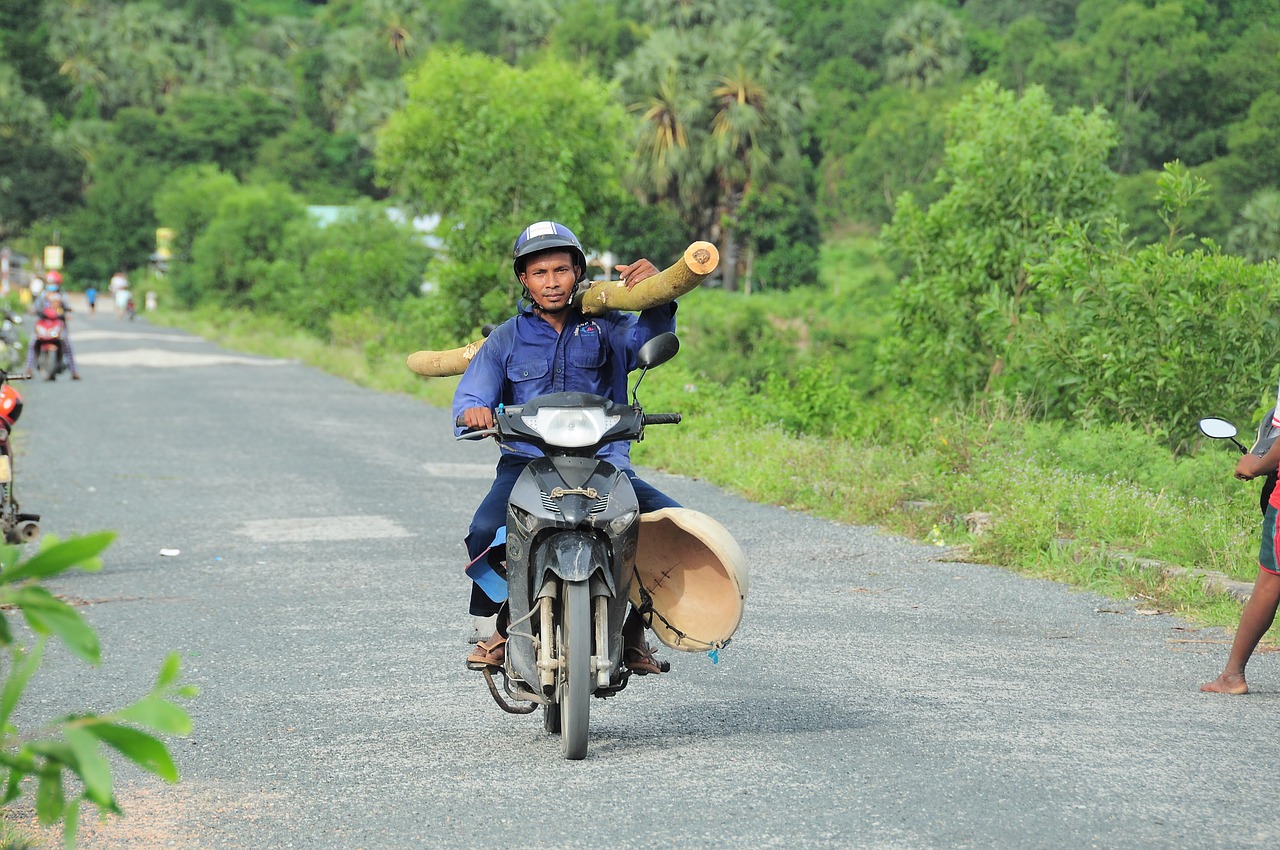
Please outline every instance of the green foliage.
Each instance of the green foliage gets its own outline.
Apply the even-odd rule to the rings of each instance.
[[[449,258],[436,276],[442,295],[455,300],[453,329],[460,336],[485,321],[508,316],[518,294],[509,261],[512,242],[523,227],[546,217],[567,224],[589,248],[606,241],[600,224],[620,193],[617,175],[623,161],[624,114],[604,85],[583,75],[575,66],[548,59],[526,70],[511,68],[486,57],[450,52],[433,52],[409,79],[407,105],[390,118],[378,149],[379,172],[386,183],[413,199],[414,206],[442,213],[440,228]]]
[[[154,196],[155,217],[160,226],[171,228],[174,232],[171,250],[173,255],[169,271],[173,292],[184,306],[191,307],[201,300],[203,284],[192,264],[192,251],[195,241],[208,227],[223,200],[240,188],[234,177],[223,173],[214,165],[206,164],[181,170],[172,174]]]
[[[1181,448],[1195,437],[1195,421],[1211,412],[1240,417],[1252,414],[1274,381],[1274,336],[1280,331],[1278,269],[1274,263],[1254,265],[1242,258],[1224,255],[1214,245],[1188,252],[1165,243],[1132,249],[1113,228],[1095,237],[1081,225],[1067,226],[1052,254],[1031,273],[1038,285],[1055,303],[1029,331],[1028,364],[1049,404],[1049,413],[1087,420],[1133,423]]]
[[[823,159],[818,211],[828,225],[846,219],[881,224],[890,218],[900,197],[909,191],[919,204],[926,205],[940,197],[944,187],[935,179],[943,161],[947,115],[956,103],[959,93],[938,87],[922,93],[898,88],[886,88],[873,93],[856,111],[821,136],[827,154]]]
[[[68,215],[64,239],[68,247],[68,271],[77,278],[96,281],[101,285],[116,269],[145,267],[155,247],[156,222],[152,198],[164,180],[164,169],[151,162],[142,160],[127,146],[111,146],[105,151],[113,160],[113,168],[104,169],[84,195],[84,205]]]
[[[370,201],[356,206],[325,227],[299,228],[285,250],[300,272],[281,284],[277,297],[278,311],[297,325],[324,338],[329,334],[333,321],[346,313],[392,317],[418,295],[429,253],[410,225],[393,223],[383,207]],[[369,344],[377,340],[377,334],[368,337]]]
[[[284,307],[283,295],[300,282],[299,269],[287,260],[285,250],[297,229],[308,225],[304,204],[282,184],[257,186],[241,186],[225,194],[203,232],[194,238],[191,248],[191,280],[195,286],[190,303],[209,301],[231,307],[262,307],[280,309]]]
[[[1053,243],[1052,225],[1059,220],[1088,222],[1101,216],[1113,176],[1104,162],[1114,140],[1108,122],[1098,111],[1090,114],[1074,109],[1057,116],[1043,89],[1031,87],[1021,99],[987,82],[960,103],[950,116],[945,166],[939,177],[949,185],[946,194],[924,211],[907,195],[884,233],[884,245],[905,271],[896,296],[899,332],[885,340],[882,365],[895,383],[941,399],[961,400],[998,387],[1010,357],[1015,356],[1016,333],[1021,322],[1040,309],[1043,300],[1026,267],[1048,253]]]
[[[4,804],[31,794],[30,781],[35,781],[34,804],[41,824],[62,823],[65,847],[73,847],[82,803],[91,803],[103,813],[122,814],[114,795],[111,765],[107,755],[112,751],[145,770],[170,782],[178,782],[177,769],[168,748],[156,735],[188,735],[192,729],[189,714],[174,700],[195,696],[195,689],[179,684],[180,664],[177,655],[168,656],[150,692],[131,704],[108,714],[80,713],[57,719],[39,728],[19,729],[13,715],[39,668],[51,636],[84,662],[96,665],[99,661],[98,636],[73,607],[47,591],[39,582],[74,568],[97,570],[101,565],[99,557],[116,535],[104,532],[61,542],[46,536],[39,553],[22,562],[17,547],[0,546],[0,648],[8,652],[8,667],[0,695],[0,768],[5,774]],[[35,640],[25,643],[9,624],[8,611],[20,611]],[[68,789],[71,776],[77,783]]]

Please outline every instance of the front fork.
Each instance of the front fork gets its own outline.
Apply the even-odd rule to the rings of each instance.
[[[554,611],[553,603],[558,594],[558,583],[549,583],[549,587],[539,598],[540,638],[537,642],[538,666],[542,691],[549,696],[554,692],[559,672],[563,665],[560,648],[555,645]],[[610,661],[608,596],[598,595],[592,597],[592,610],[594,641],[594,651],[591,656],[591,667],[598,688],[607,688],[610,684],[612,669]]]

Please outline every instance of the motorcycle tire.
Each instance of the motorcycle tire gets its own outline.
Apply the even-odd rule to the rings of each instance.
[[[588,747],[590,703],[593,677],[590,667],[592,652],[592,623],[590,590],[586,581],[564,583],[561,589],[561,619],[563,634],[560,659],[565,666],[559,695],[562,753],[565,759],[578,760],[586,757]]]
[[[45,348],[40,351],[38,355],[37,365],[38,371],[42,378],[47,381],[55,380],[57,375],[57,357],[56,352],[49,348]]]

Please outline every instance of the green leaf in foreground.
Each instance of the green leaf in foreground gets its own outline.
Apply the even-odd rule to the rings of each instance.
[[[61,542],[52,536],[48,536],[40,552],[30,559],[13,569],[0,572],[0,584],[10,584],[32,578],[45,578],[75,567],[91,571],[99,570],[102,566],[97,556],[109,546],[116,536],[114,532],[98,532]]]
[[[36,633],[56,636],[78,657],[92,665],[100,662],[100,647],[96,633],[71,606],[55,597],[41,586],[30,585],[14,589],[7,595],[6,601],[20,606],[28,623]]]
[[[152,736],[133,728],[117,724],[103,723],[87,727],[86,731],[114,748],[124,756],[142,768],[170,782],[176,783],[179,777],[177,769],[164,743]]]

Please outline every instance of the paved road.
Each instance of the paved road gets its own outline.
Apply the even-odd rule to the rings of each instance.
[[[469,632],[459,537],[488,482],[493,447],[452,442],[445,413],[410,399],[367,392],[298,364],[241,356],[173,331],[81,314],[73,327],[85,381],[28,385],[18,467],[23,506],[45,515],[44,529],[63,535],[108,528],[121,532],[100,573],[61,578],[54,589],[77,600],[102,637],[107,661],[91,671],[59,654],[35,689],[30,715],[116,706],[146,689],[166,651],[177,650],[202,695],[191,704],[197,731],[173,744],[184,779],[175,787],[124,768],[118,776],[128,819],[92,829],[84,847],[276,848],[589,847],[1149,848],[1274,847],[1280,825],[1268,800],[1280,750],[1273,728],[1280,705],[1280,655],[1262,655],[1250,671],[1258,692],[1242,699],[1200,695],[1194,685],[1215,672],[1226,652],[1220,631],[1193,631],[1174,618],[979,565],[939,562],[935,548],[736,499],[701,481],[653,474],[655,484],[724,521],[748,553],[754,573],[745,623],[721,661],[668,652],[675,671],[593,706],[590,758],[567,764],[537,718],[503,715],[462,661]]]

